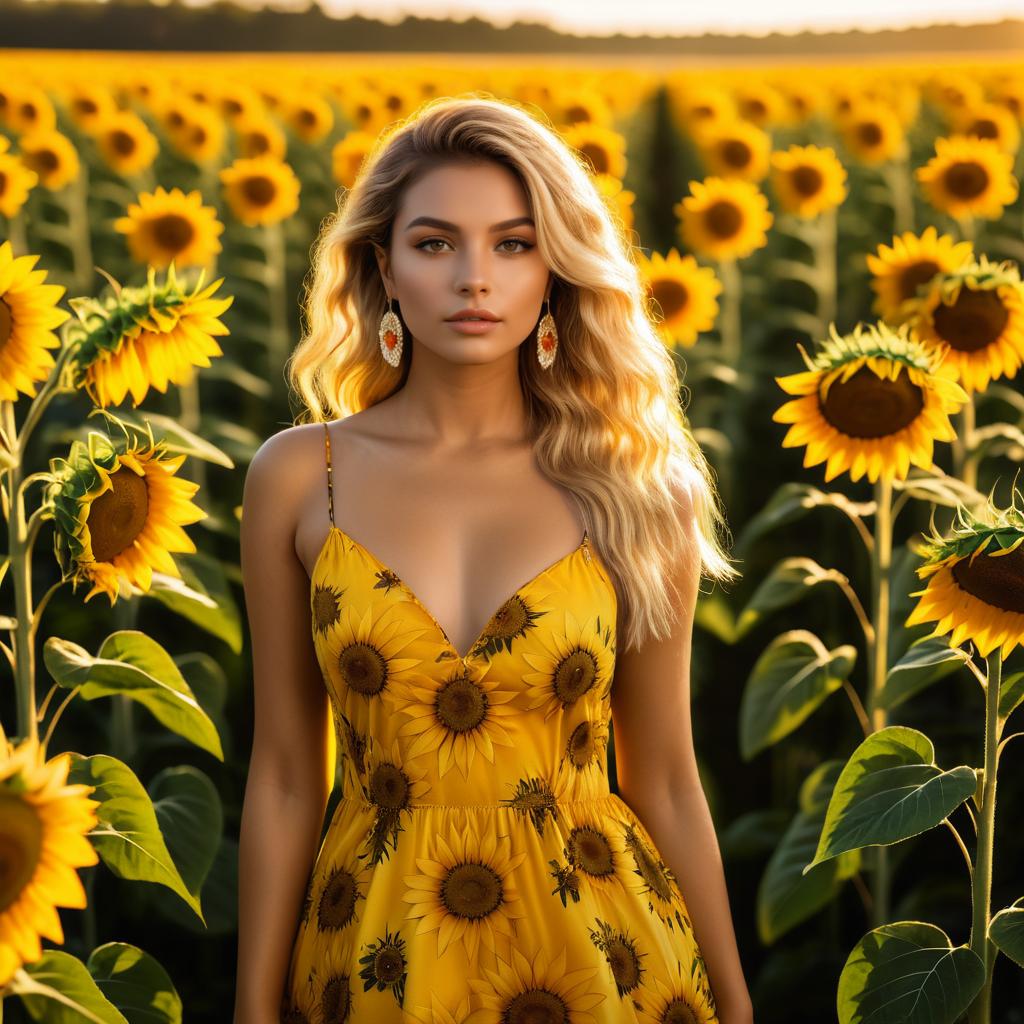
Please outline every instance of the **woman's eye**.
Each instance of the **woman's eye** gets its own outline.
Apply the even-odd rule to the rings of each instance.
[[[416,248],[427,252],[436,253],[441,250],[429,247],[438,244],[448,245],[447,241],[439,238],[430,238],[422,241],[416,245]],[[534,246],[524,239],[516,238],[510,238],[502,241],[499,245],[504,246],[511,244],[520,246],[523,248],[512,250],[506,249],[505,252],[520,252],[527,251]]]

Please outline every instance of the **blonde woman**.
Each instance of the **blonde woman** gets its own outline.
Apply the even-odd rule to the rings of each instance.
[[[674,365],[652,325],[631,247],[576,155],[547,124],[515,104],[475,95],[432,101],[381,139],[317,243],[305,309],[308,332],[289,359],[289,379],[304,407],[302,422],[269,438],[251,463],[244,494],[242,564],[254,653],[255,729],[241,829],[240,928],[235,1022],[438,1022],[678,1020],[748,1024],[753,1014],[736,947],[720,854],[696,765],[689,712],[689,667],[693,613],[701,574],[726,582],[736,575],[717,538],[724,522],[706,464],[680,410]],[[330,732],[338,744],[340,798],[320,842],[333,773]],[[606,756],[613,737],[618,793],[611,793]]]

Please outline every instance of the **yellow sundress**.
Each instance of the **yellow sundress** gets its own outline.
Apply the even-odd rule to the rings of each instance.
[[[517,588],[493,615],[466,655],[461,655],[428,609],[385,563],[334,524],[329,431],[324,425],[331,528],[311,575],[311,618],[315,648],[333,710],[343,791],[313,865],[297,928],[281,1008],[281,1020],[290,1024],[414,1024],[615,1024],[638,1021],[717,1024],[714,1000],[681,892],[650,836],[628,804],[610,792],[606,758],[615,654],[616,594],[608,573],[585,531],[579,545]]]

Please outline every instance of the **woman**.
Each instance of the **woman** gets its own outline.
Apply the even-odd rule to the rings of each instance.
[[[574,152],[551,129],[514,104],[474,96],[432,101],[382,139],[317,244],[306,312],[309,330],[289,361],[289,377],[311,420],[272,436],[255,456],[245,482],[242,563],[254,654],[256,721],[241,833],[240,927],[236,1024],[278,1021],[589,1021],[679,1020],[744,1024],[753,1018],[735,944],[719,850],[695,762],[689,717],[689,657],[694,605],[701,572],[724,581],[736,576],[715,535],[723,523],[707,466],[681,415],[674,364],[653,328],[630,245]],[[330,785],[328,732],[337,735],[342,795],[318,849]],[[610,794],[606,764],[611,717],[619,793]]]

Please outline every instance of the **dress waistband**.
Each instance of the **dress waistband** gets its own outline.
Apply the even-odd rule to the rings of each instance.
[[[402,809],[412,811],[430,808],[445,809],[472,809],[481,810],[488,809],[516,811],[522,813],[545,805],[526,802],[511,798],[498,802],[476,803],[452,803],[421,801],[411,801],[404,805]],[[621,799],[618,795],[609,791],[598,796],[570,799],[555,798],[554,807],[571,807],[575,805],[587,805],[598,804]],[[380,805],[366,800],[361,796],[344,793],[338,798],[339,803],[357,804],[367,808],[379,809]]]

